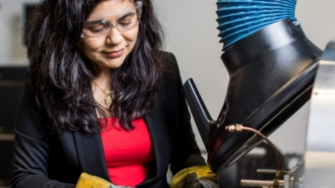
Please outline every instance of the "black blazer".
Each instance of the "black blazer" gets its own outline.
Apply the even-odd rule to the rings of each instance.
[[[35,92],[32,86],[26,83],[25,90],[20,105],[17,119],[14,152],[12,183],[12,188],[21,187],[30,188],[70,188],[74,187],[81,173],[84,172],[101,177],[107,180],[111,181],[108,174],[104,156],[100,134],[90,134],[78,131],[78,132],[65,131],[56,135],[50,135],[47,117],[43,111],[37,107],[35,100]],[[190,123],[190,117],[184,97],[180,75],[175,57],[170,53],[163,52],[161,59],[170,69],[164,74],[161,89],[158,95],[158,104],[154,112],[144,118],[149,130],[154,150],[155,160],[155,164],[148,176],[138,187],[153,188],[162,188],[169,187],[167,183],[166,176],[169,164],[173,174],[186,167],[205,164],[198,147],[195,141],[194,136]],[[98,122],[92,122],[96,127]]]

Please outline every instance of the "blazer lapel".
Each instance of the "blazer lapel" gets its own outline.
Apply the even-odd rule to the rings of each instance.
[[[160,104],[155,111],[151,114],[148,115],[144,118],[150,133],[151,139],[153,146],[155,158],[155,163],[156,173],[153,178],[147,179],[144,183],[143,181],[144,184],[149,183],[159,175],[163,173],[165,175],[167,171],[167,167],[168,165],[171,152],[169,133],[167,126],[168,126],[166,121],[162,107]]]
[[[155,111],[151,114],[147,115],[144,119],[147,125],[148,129],[150,133],[152,143],[155,157],[155,162],[156,174],[151,178],[144,181],[141,185],[149,183],[154,180],[157,176],[162,174],[165,175],[167,171],[167,167],[169,162],[171,151],[169,132],[163,110],[160,104]],[[105,160],[103,148],[100,134],[93,134],[75,131],[74,134],[75,142],[79,160],[80,166],[81,164],[82,171],[92,175],[95,175],[105,179],[111,181],[108,172]],[[96,122],[94,122],[95,126],[98,126]]]
[[[107,169],[101,138],[100,134],[93,134],[75,131],[74,134],[79,161],[80,164],[82,168],[82,171],[92,175],[98,176],[105,179],[110,181],[110,178]],[[92,122],[97,126],[97,122]]]

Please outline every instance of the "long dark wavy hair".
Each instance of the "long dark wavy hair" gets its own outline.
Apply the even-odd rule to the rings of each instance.
[[[30,64],[29,69],[29,80],[36,89],[36,99],[39,106],[45,109],[52,123],[52,130],[57,132],[65,130],[78,131],[83,131],[91,133],[99,133],[102,127],[93,126],[92,121],[98,121],[96,111],[102,114],[103,110],[93,98],[92,83],[94,76],[92,65],[80,50],[81,33],[83,24],[91,12],[101,0],[43,0],[34,10],[26,24],[25,31],[25,36]],[[151,0],[141,0],[143,5],[137,41],[134,48],[119,68],[112,70],[111,78],[114,98],[110,109],[112,116],[117,117],[123,129],[130,130],[134,128],[131,121],[136,118],[145,116],[154,110],[156,103],[156,96],[159,89],[160,79],[164,70],[164,66],[159,59],[162,46],[162,29],[154,13]]]

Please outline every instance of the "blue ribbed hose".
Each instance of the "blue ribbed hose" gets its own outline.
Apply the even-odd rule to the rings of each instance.
[[[218,28],[220,32],[219,35],[221,38],[220,42],[225,44],[223,50],[224,50],[233,44],[244,38],[265,27],[271,24],[284,19],[289,18],[296,23],[299,23],[296,21],[295,14],[296,0],[218,0],[217,5],[217,12],[218,17],[217,21],[219,25]]]

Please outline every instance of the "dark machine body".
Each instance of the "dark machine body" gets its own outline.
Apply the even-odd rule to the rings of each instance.
[[[10,181],[12,170],[13,151],[14,143],[14,127],[17,110],[24,86],[24,80],[26,76],[27,72],[27,67],[4,66],[0,66],[0,146],[1,150],[0,159],[0,187],[10,186]]]
[[[313,83],[317,69],[318,62],[322,52],[312,43],[308,39],[299,25],[293,23],[289,18],[270,25],[235,43],[226,49],[221,58],[228,71],[230,78],[225,100],[221,111],[217,120],[212,120],[199,94],[195,85],[191,79],[186,82],[184,86],[186,97],[192,113],[208,152],[208,162],[215,173],[229,166],[256,146],[261,143],[262,139],[252,133],[246,132],[235,134],[229,133],[225,130],[225,126],[233,124],[242,124],[260,130],[264,135],[269,135],[291,116],[303,105],[310,99]]]

